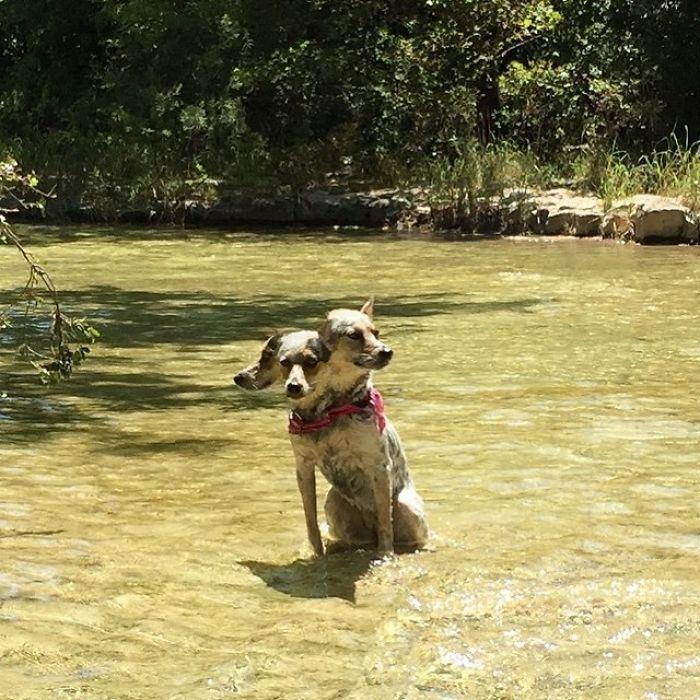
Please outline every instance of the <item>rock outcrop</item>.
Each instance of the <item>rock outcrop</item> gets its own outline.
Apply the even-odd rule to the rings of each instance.
[[[323,190],[311,190],[300,195],[296,203],[294,218],[295,223],[311,225],[336,225],[376,227],[393,224],[412,207],[410,201],[396,190],[381,190],[365,192],[341,192],[337,193]]]
[[[675,198],[641,194],[616,202],[612,208],[604,212],[602,200],[592,195],[580,195],[565,189],[555,189],[536,193],[521,191],[510,192],[504,199],[507,220],[514,231],[544,235],[600,236],[645,244],[699,243],[700,231],[697,215],[679,200]]]
[[[396,190],[383,190],[363,192],[336,191],[313,189],[299,193],[263,194],[259,195],[245,192],[230,194],[210,206],[197,217],[197,223],[216,225],[247,224],[310,225],[328,226],[333,225],[370,227],[375,228],[393,224],[411,207],[410,201]]]
[[[198,224],[221,226],[236,224],[261,224],[284,225],[293,224],[295,211],[294,200],[291,194],[261,193],[243,191],[230,194],[197,212]],[[192,222],[193,209],[190,205],[187,212],[191,216],[186,216],[185,223]]]
[[[315,188],[295,193],[289,189],[276,191],[229,190],[214,202],[185,198],[168,204],[146,204],[141,208],[106,212],[74,204],[70,207],[65,200],[47,200],[46,205],[19,211],[0,199],[0,211],[19,221],[57,220],[96,223],[115,221],[127,224],[148,225],[170,222],[194,226],[341,226],[425,232],[443,229],[456,231],[458,236],[476,234],[490,237],[508,234],[566,235],[580,237],[600,236],[645,244],[700,243],[700,228],[697,214],[675,198],[641,194],[617,202],[605,212],[602,200],[592,195],[583,195],[561,188],[537,192],[525,189],[508,191],[502,197],[479,200],[470,212],[457,212],[454,203],[435,203],[424,189],[416,188],[405,193],[398,190],[351,191],[336,185],[324,189]]]
[[[516,232],[519,228],[525,232],[545,235],[567,235],[585,237],[600,235],[600,227],[604,214],[601,200],[594,196],[580,195],[563,188],[557,188],[540,192],[516,191],[509,192],[503,201],[507,209],[506,219],[510,224],[510,228]]]
[[[698,243],[700,232],[697,215],[677,199],[652,195],[638,195],[618,202],[605,214],[602,224],[602,236],[632,241],[645,244],[664,243]]]

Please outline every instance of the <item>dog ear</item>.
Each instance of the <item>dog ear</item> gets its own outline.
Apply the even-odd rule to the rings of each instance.
[[[316,358],[321,362],[327,362],[330,358],[331,350],[324,340],[320,337],[313,340],[310,345],[316,355]]]
[[[280,344],[281,336],[280,334],[276,334],[269,337],[262,348],[261,355],[270,355],[276,353],[279,348]]]
[[[374,297],[370,297],[363,305],[360,310],[360,312],[366,315],[371,319],[373,318],[374,302]]]
[[[319,352],[319,358],[321,362],[326,362],[330,359],[331,353],[331,349],[327,343],[323,339],[319,338],[318,346]]]

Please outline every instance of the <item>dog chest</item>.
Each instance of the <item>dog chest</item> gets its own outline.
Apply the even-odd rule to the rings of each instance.
[[[373,490],[373,474],[384,462],[380,439],[372,427],[349,420],[346,425],[327,431],[323,438],[316,443],[317,463],[321,472],[331,485],[340,491],[343,496],[360,507],[371,509],[374,503]]]
[[[365,470],[352,463],[346,463],[338,459],[327,459],[319,464],[319,469],[329,483],[341,493],[347,500],[364,509],[372,510],[374,505],[373,489],[370,474]]]
[[[379,434],[372,417],[358,416],[354,415],[342,418],[334,425],[324,430],[306,435],[292,436],[292,443],[298,456],[302,456],[304,461],[315,463],[327,481],[333,486],[349,501],[361,509],[370,511],[374,509],[374,479],[376,471],[386,468],[388,455],[385,436]]]

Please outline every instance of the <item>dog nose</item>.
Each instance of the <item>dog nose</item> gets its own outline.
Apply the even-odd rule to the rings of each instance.
[[[389,361],[393,356],[393,350],[385,345],[378,353],[379,358],[385,361]]]
[[[233,379],[234,383],[239,386],[243,387],[245,379],[244,378],[245,376],[243,372],[236,374]]]
[[[286,390],[289,395],[295,396],[301,393],[302,389],[301,384],[295,383],[290,383],[286,386]]]

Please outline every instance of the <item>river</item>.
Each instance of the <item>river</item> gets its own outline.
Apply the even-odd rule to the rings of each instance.
[[[491,698],[697,698],[700,691],[700,444],[698,282],[699,248],[626,246],[595,241],[524,239],[464,243],[374,235],[152,231],[24,228],[19,231],[59,284],[66,309],[90,317],[102,330],[102,340],[72,380],[47,390],[4,349],[0,356],[0,692],[3,698]],[[404,444],[433,532],[429,550],[380,562],[362,551],[310,560],[281,395],[274,391],[248,395],[232,385],[232,375],[255,358],[261,343],[273,329],[316,328],[329,307],[358,305],[374,293],[376,324],[396,356],[375,378]],[[0,249],[0,290],[22,285],[21,262],[12,249]]]

